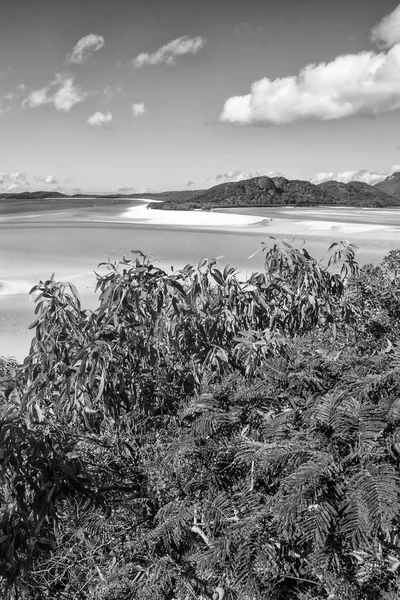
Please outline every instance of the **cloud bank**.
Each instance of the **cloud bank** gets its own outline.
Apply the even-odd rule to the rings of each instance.
[[[156,65],[164,63],[168,65],[174,65],[176,61],[176,57],[196,53],[201,49],[202,49],[206,41],[203,37],[199,36],[192,38],[186,36],[182,36],[173,40],[157,49],[154,53],[142,53],[133,59],[132,63],[137,69],[147,65]]]
[[[322,183],[326,181],[337,181],[347,183],[354,181],[364,182],[370,185],[374,185],[382,181],[395,172],[400,172],[400,164],[394,164],[391,168],[382,170],[370,171],[366,169],[357,170],[350,170],[339,172],[330,171],[328,172],[320,172],[309,178],[310,182],[316,184]],[[265,176],[272,177],[285,177],[281,172],[272,171],[261,173],[259,171],[249,172],[244,172],[237,170],[234,170],[219,174],[214,178],[218,183],[235,182],[256,177]]]
[[[223,173],[217,174],[215,180],[220,183],[228,182],[230,181],[235,182],[256,177],[264,176],[271,177],[281,176],[281,173],[273,171],[271,171],[264,173],[260,173],[259,171],[249,172],[243,172],[239,170],[234,170]]]
[[[86,58],[87,58],[94,52],[100,50],[104,46],[105,42],[104,38],[102,36],[94,34],[88,34],[80,39],[74,47],[71,53],[66,56],[66,64],[82,64]]]
[[[365,169],[357,171],[331,172],[320,172],[310,179],[312,183],[316,184],[331,180],[338,181],[345,183],[349,183],[351,181],[360,181],[370,185],[374,185],[385,179],[394,172],[400,171],[400,165],[398,164],[392,166],[390,170],[369,171]]]
[[[400,42],[400,4],[394,11],[387,16],[383,18],[381,22],[374,26],[371,32],[371,39],[382,47],[388,48]]]
[[[76,104],[86,99],[86,94],[80,90],[78,86],[75,85],[73,77],[58,73],[55,77],[53,81],[49,83],[46,87],[31,92],[23,102],[23,107],[28,106],[32,108],[47,104],[53,104],[56,109],[63,112],[68,112]]]
[[[112,120],[112,114],[109,112],[105,113],[97,112],[90,116],[87,121],[89,125],[96,127],[102,127],[106,126],[110,124]]]
[[[27,173],[17,171],[12,173],[0,173],[0,191],[5,192],[20,192],[29,189],[43,189],[43,184],[52,186],[60,183],[55,176],[51,175],[44,177],[32,176],[34,178],[28,177]],[[61,188],[55,188],[60,191],[61,191]]]
[[[272,80],[266,77],[252,84],[250,93],[242,96],[235,96],[227,99],[220,117],[222,121],[246,125],[263,124],[285,124],[307,119],[327,121],[358,115],[371,116],[400,109],[400,42],[400,6],[372,30],[371,37],[390,49],[386,52],[367,51],[339,56],[329,63],[310,64],[304,67],[298,75],[279,78]]]
[[[3,191],[16,191],[22,187],[26,188],[26,187],[30,186],[26,173],[16,172],[12,173],[0,173],[0,189]]]
[[[133,103],[132,106],[133,115],[136,117],[142,116],[144,115],[146,111],[144,103],[143,102],[141,103]]]

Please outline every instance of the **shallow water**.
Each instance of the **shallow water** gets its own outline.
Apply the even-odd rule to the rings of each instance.
[[[28,350],[31,334],[25,328],[33,319],[33,305],[28,296],[29,289],[41,279],[46,279],[54,272],[57,279],[74,283],[81,294],[84,306],[94,308],[96,301],[93,291],[95,284],[94,272],[99,262],[109,259],[117,260],[135,248],[152,257],[163,269],[179,268],[188,263],[197,263],[202,256],[218,258],[221,265],[228,263],[237,267],[245,275],[263,268],[262,242],[270,246],[275,242],[270,236],[292,240],[298,245],[305,243],[309,252],[318,259],[323,259],[330,244],[341,239],[348,239],[359,246],[359,263],[377,262],[391,249],[400,247],[400,210],[385,210],[350,208],[251,208],[218,210],[214,213],[190,213],[175,211],[154,211],[145,209],[143,202],[120,203],[98,206],[58,206],[54,211],[42,203],[39,212],[8,213],[0,218],[0,355],[14,355],[21,359]]]

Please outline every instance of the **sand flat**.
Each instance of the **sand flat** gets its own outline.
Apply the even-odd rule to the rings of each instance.
[[[281,206],[274,209],[250,207],[211,212],[185,211],[160,211],[145,208],[148,200],[94,206],[87,202],[85,206],[59,207],[55,210],[42,210],[32,217],[32,212],[0,215],[0,355],[14,355],[20,360],[27,353],[32,335],[26,328],[33,319],[33,305],[28,296],[29,289],[41,279],[46,279],[54,272],[57,280],[74,282],[81,295],[83,306],[90,309],[96,306],[94,271],[100,261],[119,259],[133,249],[141,250],[166,270],[183,267],[186,263],[197,263],[202,256],[221,257],[220,263],[234,265],[245,275],[263,268],[263,254],[259,250],[263,241],[270,245],[275,242],[270,237],[293,239],[299,245],[306,243],[308,251],[319,259],[323,258],[329,245],[341,239],[349,239],[360,247],[358,259],[361,264],[379,261],[389,250],[400,247],[400,211],[392,210],[337,209],[330,208],[290,209]]]

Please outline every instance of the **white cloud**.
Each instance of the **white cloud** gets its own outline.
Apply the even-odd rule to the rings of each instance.
[[[258,171],[250,172],[242,172],[238,170],[233,170],[223,173],[217,174],[215,180],[219,182],[225,182],[232,181],[236,182],[242,180],[260,176],[262,175]]]
[[[238,170],[233,170],[225,173],[218,174],[215,178],[215,180],[221,183],[231,181],[235,182],[247,179],[264,176],[271,177],[281,176],[281,173],[273,171],[268,172],[263,174],[258,171],[250,172],[242,172]]]
[[[12,110],[15,106],[17,102],[22,96],[26,87],[22,84],[17,86],[15,91],[4,94],[0,96],[0,114],[8,112]]]
[[[80,64],[94,52],[100,50],[104,46],[105,42],[103,36],[98,35],[94,34],[88,34],[80,39],[74,47],[71,53],[66,56],[66,64]]]
[[[142,103],[133,103],[132,106],[133,115],[136,117],[144,115],[146,111],[145,108],[143,101]]]
[[[304,68],[298,76],[288,77],[272,80],[265,78],[253,83],[250,95],[231,97],[226,101],[221,117],[223,121],[251,124],[263,123],[282,124],[305,119],[332,120],[357,115],[372,116],[385,112],[389,112],[400,108],[400,44],[395,46],[387,53],[365,52],[340,56],[329,63],[311,64]]]
[[[87,121],[89,125],[94,126],[101,127],[106,126],[110,124],[112,120],[112,114],[109,112],[105,113],[97,112],[90,116]]]
[[[24,103],[33,108],[44,104],[51,103],[51,101],[48,97],[48,92],[50,88],[41,88],[43,89],[36,90],[30,93],[28,97]]]
[[[371,31],[371,39],[379,44],[380,46],[388,48],[400,42],[400,4],[394,11],[382,19]]]
[[[27,173],[17,171],[10,173],[0,173],[0,191],[24,191],[28,189],[37,189],[41,190],[46,189],[43,184],[51,185],[52,186],[61,183],[54,175],[48,175],[44,177],[34,176],[28,177]],[[59,187],[53,188],[52,191],[64,191]],[[67,183],[68,179],[63,182],[63,183]]]
[[[16,172],[12,173],[0,173],[0,189],[8,191],[12,191],[16,190],[20,188],[25,188],[30,186],[26,173]]]
[[[317,174],[310,179],[311,183],[318,184],[327,181],[337,181],[345,183],[352,181],[360,181],[370,185],[374,185],[385,179],[394,172],[400,171],[400,165],[393,165],[391,169],[375,171],[369,171],[365,169],[355,171],[333,172],[321,172]]]
[[[220,119],[224,121],[249,125],[265,123],[272,124],[284,124],[306,119],[333,120],[357,115],[372,116],[400,109],[400,42],[400,18],[400,6],[372,30],[373,39],[383,41],[387,47],[393,46],[386,52],[377,53],[372,51],[366,51],[355,54],[342,55],[327,63],[311,64],[304,67],[298,75],[279,78],[272,80],[267,77],[253,83],[249,94],[227,98]]]
[[[74,78],[58,73],[53,80],[46,87],[32,91],[23,102],[23,107],[28,106],[32,108],[47,104],[53,104],[58,111],[67,112],[76,104],[86,99],[86,94],[79,89],[74,82]]]
[[[185,36],[177,38],[159,48],[153,53],[142,53],[132,60],[132,64],[137,68],[147,65],[155,65],[163,63],[170,65],[175,64],[176,57],[188,54],[195,54],[201,49],[202,49],[206,41],[203,37],[199,36],[192,38]]]
[[[69,78],[63,79],[61,76],[59,79],[61,85],[53,97],[53,101],[56,109],[62,111],[68,111],[76,104],[84,100],[85,96],[74,83],[74,78]]]
[[[335,180],[337,181],[339,180],[335,178],[340,175],[339,174],[331,171],[332,172],[321,172],[310,178],[311,183],[318,184],[327,181]]]
[[[56,177],[52,175],[49,175],[45,177],[39,177],[35,176],[34,179],[36,182],[48,184],[54,185],[52,184],[58,184],[59,182],[56,178]]]

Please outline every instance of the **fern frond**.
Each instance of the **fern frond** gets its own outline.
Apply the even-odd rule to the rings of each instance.
[[[195,511],[193,507],[186,502],[175,500],[161,507],[156,516],[156,520],[157,524],[155,528],[149,532],[148,537],[149,541],[155,542],[160,541],[164,544],[165,548],[178,547],[182,541],[190,532],[194,517]]]

